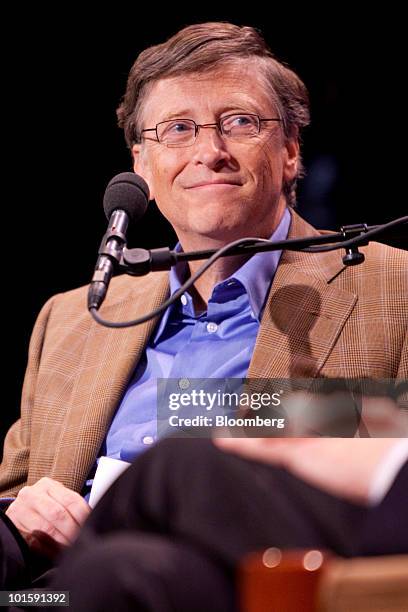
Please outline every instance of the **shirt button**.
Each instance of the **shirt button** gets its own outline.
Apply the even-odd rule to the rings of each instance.
[[[218,327],[218,325],[217,324],[213,322],[209,322],[206,327],[208,332],[210,333],[214,333],[217,331]]]
[[[151,436],[144,436],[142,439],[142,443],[146,445],[150,445],[154,443],[154,438]]]
[[[186,296],[183,294],[180,299],[181,299],[181,302],[183,306],[186,306],[188,301]]]

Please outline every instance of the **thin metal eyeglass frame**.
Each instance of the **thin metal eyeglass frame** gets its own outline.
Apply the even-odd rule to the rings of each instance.
[[[262,118],[255,114],[251,113],[234,113],[221,118],[218,122],[205,124],[198,124],[193,120],[189,118],[176,118],[157,123],[155,128],[149,128],[141,130],[139,141],[140,141],[144,132],[154,131],[156,134],[156,138],[157,142],[171,148],[184,147],[192,146],[195,142],[201,127],[202,128],[207,128],[212,127],[217,128],[220,134],[228,138],[232,137],[223,130],[223,121],[235,116],[239,117],[242,116],[246,116],[257,117],[258,121],[258,129],[257,134],[261,133],[260,132],[262,122],[273,121],[281,122],[282,118]],[[188,143],[176,144],[167,144],[158,138],[157,127],[165,123],[181,121],[190,121],[195,127],[194,140]]]

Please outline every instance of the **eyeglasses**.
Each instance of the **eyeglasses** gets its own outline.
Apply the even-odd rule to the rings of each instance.
[[[193,145],[201,128],[214,128],[218,129],[221,135],[229,139],[237,141],[244,141],[258,135],[260,131],[262,123],[271,121],[280,122],[281,118],[261,118],[255,114],[243,113],[245,114],[232,114],[221,118],[218,122],[206,124],[196,124],[194,120],[190,119],[180,119],[178,118],[158,123],[155,128],[143,129],[141,135],[146,132],[155,132],[157,141],[169,147],[185,147]]]

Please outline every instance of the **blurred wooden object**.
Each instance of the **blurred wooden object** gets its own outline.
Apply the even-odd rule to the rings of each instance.
[[[238,585],[242,612],[408,612],[408,555],[346,559],[335,557],[324,551],[313,550],[291,551],[281,551],[275,548],[270,548],[263,552],[249,555],[241,565],[238,576]]]
[[[334,612],[353,611],[366,612],[408,612],[408,555],[396,555],[392,556],[333,560],[328,565],[327,571],[324,572],[322,582],[319,588],[320,610]]]

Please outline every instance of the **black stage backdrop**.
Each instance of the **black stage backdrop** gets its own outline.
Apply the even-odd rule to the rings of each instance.
[[[18,415],[20,394],[31,328],[42,304],[51,295],[87,283],[91,276],[99,243],[106,226],[101,202],[106,184],[115,173],[132,169],[121,130],[116,127],[115,109],[124,92],[127,74],[138,53],[148,45],[159,43],[185,25],[197,22],[225,20],[260,28],[278,58],[288,63],[303,78],[311,94],[312,124],[304,134],[304,159],[308,174],[299,189],[299,211],[316,226],[337,229],[340,225],[359,222],[382,223],[404,214],[405,198],[402,185],[405,174],[405,155],[401,155],[406,114],[402,71],[404,32],[398,30],[399,15],[387,16],[382,9],[359,17],[342,3],[330,4],[330,8],[298,12],[297,7],[279,8],[269,4],[237,9],[195,11],[175,4],[165,11],[157,5],[141,15],[135,3],[126,7],[116,3],[87,15],[63,2],[57,9],[15,8],[13,14],[3,15],[3,72],[2,76],[3,222],[3,294],[7,297],[3,331],[4,394],[1,415],[1,434]],[[174,244],[174,234],[152,205],[147,215],[131,233],[131,246],[155,247]]]

